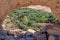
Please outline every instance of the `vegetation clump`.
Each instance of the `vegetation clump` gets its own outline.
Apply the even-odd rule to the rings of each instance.
[[[34,29],[39,28],[39,29],[43,26],[37,23],[42,23],[46,22],[49,23],[53,21],[54,19],[55,21],[55,18],[53,14],[51,13],[40,10],[33,9],[29,8],[22,8],[15,10],[15,11],[10,13],[7,18],[6,21],[8,23],[12,23],[21,29],[26,30],[29,28],[30,28]]]

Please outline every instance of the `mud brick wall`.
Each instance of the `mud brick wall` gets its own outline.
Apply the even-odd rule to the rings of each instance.
[[[51,8],[53,13],[54,13],[58,20],[60,21],[60,0],[0,0],[0,23],[2,23],[5,18],[8,14],[10,12],[19,8],[20,7],[31,5],[42,5],[47,6]]]

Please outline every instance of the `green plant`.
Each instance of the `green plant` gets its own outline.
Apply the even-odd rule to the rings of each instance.
[[[43,22],[49,21],[47,20],[49,19],[44,16],[43,16],[38,19]]]
[[[8,14],[9,18],[5,19],[12,23],[19,27],[20,29],[27,30],[29,28],[30,28],[34,29],[39,28],[39,29],[43,26],[37,23],[43,22],[41,23],[46,22],[48,21],[49,22],[54,20],[55,18],[53,14],[51,13],[46,12],[41,10],[37,10],[29,8],[19,8],[19,9],[13,12],[12,11],[9,15]],[[10,20],[11,21],[9,21],[9,20]]]

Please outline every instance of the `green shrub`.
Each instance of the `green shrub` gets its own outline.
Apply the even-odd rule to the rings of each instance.
[[[7,18],[7,20],[10,20],[9,22],[13,23],[14,24],[17,25],[19,28],[25,30],[29,28],[36,29],[36,28],[39,28],[40,29],[42,27],[42,25],[38,24],[39,22],[50,22],[50,21],[53,21],[55,18],[54,15],[52,13],[49,13],[41,10],[35,10],[35,9],[31,9],[31,8],[21,8],[15,11],[10,13],[8,16],[9,16],[9,18]],[[7,22],[8,22],[8,21]]]

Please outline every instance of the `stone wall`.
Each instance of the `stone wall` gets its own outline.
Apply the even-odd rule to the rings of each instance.
[[[60,0],[0,0],[0,23],[2,23],[5,18],[9,12],[10,12],[17,9],[18,8],[23,6],[34,5],[44,5],[50,7],[55,15],[60,22]]]

